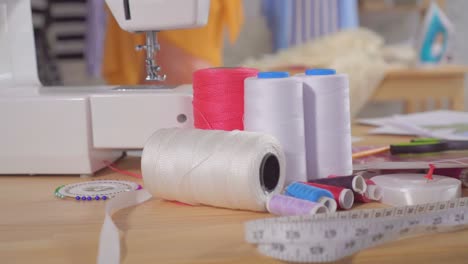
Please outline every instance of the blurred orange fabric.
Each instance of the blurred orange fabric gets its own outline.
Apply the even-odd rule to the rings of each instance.
[[[211,0],[210,13],[208,23],[205,27],[200,28],[165,31],[159,32],[158,37],[161,49],[156,58],[157,64],[162,66],[162,73],[169,75],[166,84],[174,84],[191,83],[192,72],[200,68],[222,66],[222,53],[224,38],[224,29],[228,29],[230,42],[235,42],[240,32],[243,21],[242,0]],[[136,52],[134,47],[145,42],[145,34],[136,34],[123,31],[110,13],[108,20],[102,74],[107,83],[114,85],[134,85],[142,83],[145,76],[144,51]]]

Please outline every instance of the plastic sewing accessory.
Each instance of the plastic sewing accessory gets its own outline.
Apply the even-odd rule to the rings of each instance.
[[[457,179],[436,175],[432,175],[432,180],[427,179],[425,174],[388,174],[372,177],[371,180],[378,186],[382,188],[383,194],[381,201],[382,203],[394,206],[411,205],[421,204],[433,202],[439,202],[446,201],[461,197],[461,182]]]
[[[128,181],[110,180],[98,180],[96,181],[92,181],[82,182],[65,185],[58,187],[55,191],[55,196],[62,198],[70,198],[75,200],[80,201],[106,200],[114,196],[119,193],[138,190],[141,186],[136,183]]]

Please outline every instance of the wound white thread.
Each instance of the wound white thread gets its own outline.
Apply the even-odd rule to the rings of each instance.
[[[244,130],[270,134],[279,140],[284,150],[287,164],[286,173],[286,185],[295,181],[307,181],[306,155],[305,142],[304,117],[303,100],[303,89],[301,80],[295,77],[279,78],[264,78],[250,77],[245,80],[244,125]]]
[[[341,74],[335,74],[331,75],[297,75],[303,82],[304,94],[304,109],[306,148],[307,166],[307,172],[309,177],[320,178],[325,178],[331,175],[343,176],[352,174],[353,169],[352,162],[350,114],[349,97],[349,85],[347,75]]]
[[[285,156],[279,143],[273,136],[251,132],[234,131],[228,132],[224,131],[189,129],[173,129],[160,129],[146,142],[142,157],[142,172],[145,188],[156,197],[191,204],[202,204],[234,209],[243,209],[257,211],[265,211],[267,198],[271,195],[279,193],[283,188],[285,177]]]

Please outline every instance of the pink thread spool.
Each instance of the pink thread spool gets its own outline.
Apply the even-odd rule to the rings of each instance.
[[[243,130],[244,100],[244,81],[246,78],[256,76],[258,72],[257,69],[238,67],[233,68],[211,68],[198,70],[193,73],[193,104],[194,124],[195,128],[203,129],[232,131],[233,130]]]
[[[328,208],[321,203],[316,203],[288,196],[276,194],[270,197],[267,203],[267,210],[271,213],[277,215],[283,216],[306,215],[310,215],[329,212]]]

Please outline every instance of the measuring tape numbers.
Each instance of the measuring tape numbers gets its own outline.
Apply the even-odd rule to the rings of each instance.
[[[444,232],[468,228],[468,197],[449,201],[409,206],[349,211],[326,214],[273,218],[250,221],[246,223],[246,240],[250,243],[258,245],[258,250],[263,254],[280,260],[296,262],[332,262],[351,255],[364,249],[375,246],[394,240],[406,237],[430,233]]]

